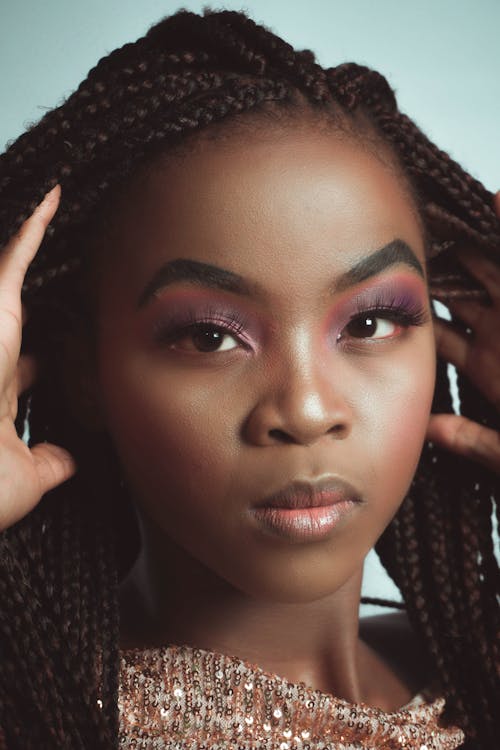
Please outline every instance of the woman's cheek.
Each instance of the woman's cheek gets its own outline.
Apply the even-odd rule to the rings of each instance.
[[[127,476],[136,493],[145,498],[164,495],[166,488],[181,488],[194,496],[199,492],[199,477],[208,475],[217,483],[219,474],[225,476],[228,447],[224,435],[231,432],[227,420],[232,411],[227,401],[227,391],[207,384],[207,380],[195,372],[188,378],[179,376],[158,365],[147,364],[141,357],[125,359],[113,376],[104,374],[103,385],[108,427]]]
[[[425,438],[432,402],[435,380],[435,358],[433,349],[429,346],[418,347],[419,359],[415,359],[415,349],[409,358],[400,358],[397,365],[380,382],[378,403],[374,398],[367,398],[367,408],[370,412],[373,455],[383,482],[392,486],[387,492],[392,492],[394,497],[403,498],[408,489],[417,467]]]

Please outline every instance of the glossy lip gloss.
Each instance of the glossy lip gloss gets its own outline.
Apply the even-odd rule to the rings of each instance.
[[[294,541],[306,541],[325,538],[337,525],[342,518],[350,513],[357,504],[355,500],[345,500],[329,505],[297,509],[293,508],[259,507],[253,510],[253,514],[258,522],[274,533]]]
[[[266,497],[252,508],[253,516],[258,525],[275,534],[293,541],[305,541],[325,538],[335,528],[342,518],[351,513],[355,506],[360,504],[361,500],[352,486],[338,477],[329,477],[314,480],[295,480],[273,494]]]

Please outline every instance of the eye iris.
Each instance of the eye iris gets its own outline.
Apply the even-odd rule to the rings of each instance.
[[[377,328],[377,319],[369,315],[365,315],[351,321],[348,326],[348,330],[350,335],[362,337],[373,335]]]
[[[213,326],[206,325],[204,326],[199,326],[192,334],[193,343],[202,351],[209,352],[217,349],[220,345],[225,335],[226,334],[214,328]]]

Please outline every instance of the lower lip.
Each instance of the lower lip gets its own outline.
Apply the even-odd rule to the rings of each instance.
[[[349,514],[358,503],[351,500],[345,500],[332,505],[297,509],[270,507],[270,506],[254,508],[253,514],[257,521],[269,530],[282,537],[295,541],[305,541],[324,538],[335,528],[342,518]]]

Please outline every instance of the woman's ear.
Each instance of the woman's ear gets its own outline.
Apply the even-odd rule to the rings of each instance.
[[[105,423],[100,401],[98,383],[98,373],[94,339],[90,332],[90,327],[82,321],[72,330],[70,335],[66,338],[64,347],[63,376],[64,398],[70,413],[77,422],[88,431],[97,432],[105,430]]]

